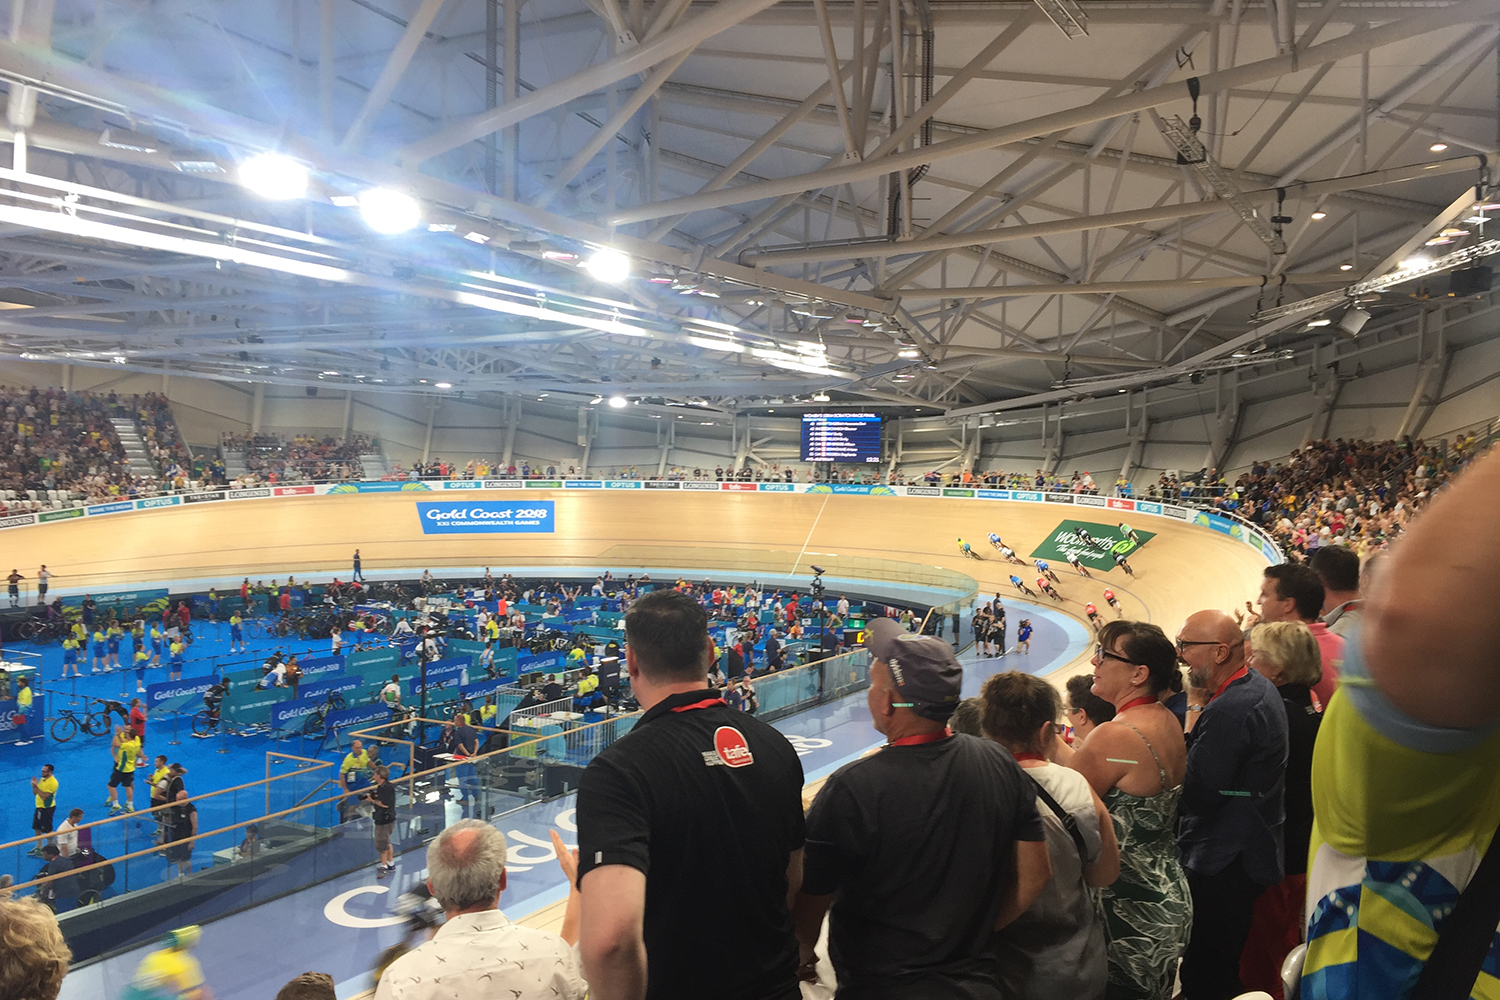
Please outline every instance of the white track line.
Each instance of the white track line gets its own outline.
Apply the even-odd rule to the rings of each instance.
[[[825,497],[820,509],[811,526],[791,572],[788,576],[795,576],[799,570],[801,560],[805,554],[810,543],[812,535],[816,528],[821,518],[821,516],[831,495]]]

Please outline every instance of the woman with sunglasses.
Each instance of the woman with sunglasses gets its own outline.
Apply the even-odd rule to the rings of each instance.
[[[1108,961],[1107,998],[1155,1000],[1170,998],[1176,969],[1191,928],[1191,899],[1175,841],[1175,820],[1186,767],[1186,745],[1177,718],[1157,701],[1159,693],[1169,688],[1172,674],[1178,670],[1175,648],[1159,627],[1140,622],[1112,621],[1101,627],[1093,659],[1093,693],[1116,706],[1115,718],[1098,726],[1076,750],[1056,739],[1052,759],[1079,771],[1103,800],[1112,818],[1120,848],[1120,877],[1110,886],[1098,891],[1097,901],[1105,932]]]

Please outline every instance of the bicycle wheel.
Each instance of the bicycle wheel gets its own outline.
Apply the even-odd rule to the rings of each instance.
[[[342,710],[346,707],[344,698],[340,692],[334,691],[329,693],[329,704],[333,710]]]
[[[216,724],[212,714],[205,708],[194,715],[192,721],[192,730],[195,735],[206,735],[215,731]]]
[[[311,737],[321,735],[323,731],[324,715],[323,711],[314,711],[305,718],[301,732],[304,737]]]
[[[51,727],[51,735],[57,742],[68,742],[78,733],[79,726],[75,718],[71,715],[64,715],[55,719]]]
[[[36,636],[38,629],[37,624],[34,620],[28,619],[24,619],[16,625],[15,632],[17,638],[23,641],[31,640]]]

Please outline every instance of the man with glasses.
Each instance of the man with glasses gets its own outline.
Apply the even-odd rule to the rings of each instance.
[[[1189,1000],[1227,1000],[1245,991],[1238,976],[1239,958],[1249,931],[1254,903],[1265,889],[1283,878],[1284,782],[1289,747],[1285,710],[1275,687],[1259,673],[1247,669],[1243,634],[1232,617],[1220,611],[1202,611],[1187,618],[1176,639],[1178,658],[1189,667],[1189,701],[1186,724],[1188,757],[1179,810],[1178,845],[1193,901],[1193,928],[1180,970],[1183,997]]]

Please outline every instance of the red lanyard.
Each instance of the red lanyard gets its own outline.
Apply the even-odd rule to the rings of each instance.
[[[1238,679],[1247,675],[1248,669],[1246,666],[1242,666],[1219,686],[1212,697],[1210,698],[1210,702],[1223,693],[1228,686]]]
[[[688,704],[673,708],[670,711],[675,714],[711,707],[717,705],[727,705],[727,702],[722,698],[710,698],[694,703]]]
[[[1030,752],[1016,752],[1012,754],[1018,763],[1024,761],[1037,761],[1046,762],[1047,758],[1042,754]]]
[[[946,727],[940,732],[913,735],[887,742],[886,747],[899,747],[920,745],[935,742],[950,737],[952,733],[951,729]]]
[[[1117,714],[1134,707],[1158,703],[1156,698],[1148,696],[1143,696],[1131,700],[1119,707],[1116,711]]]

